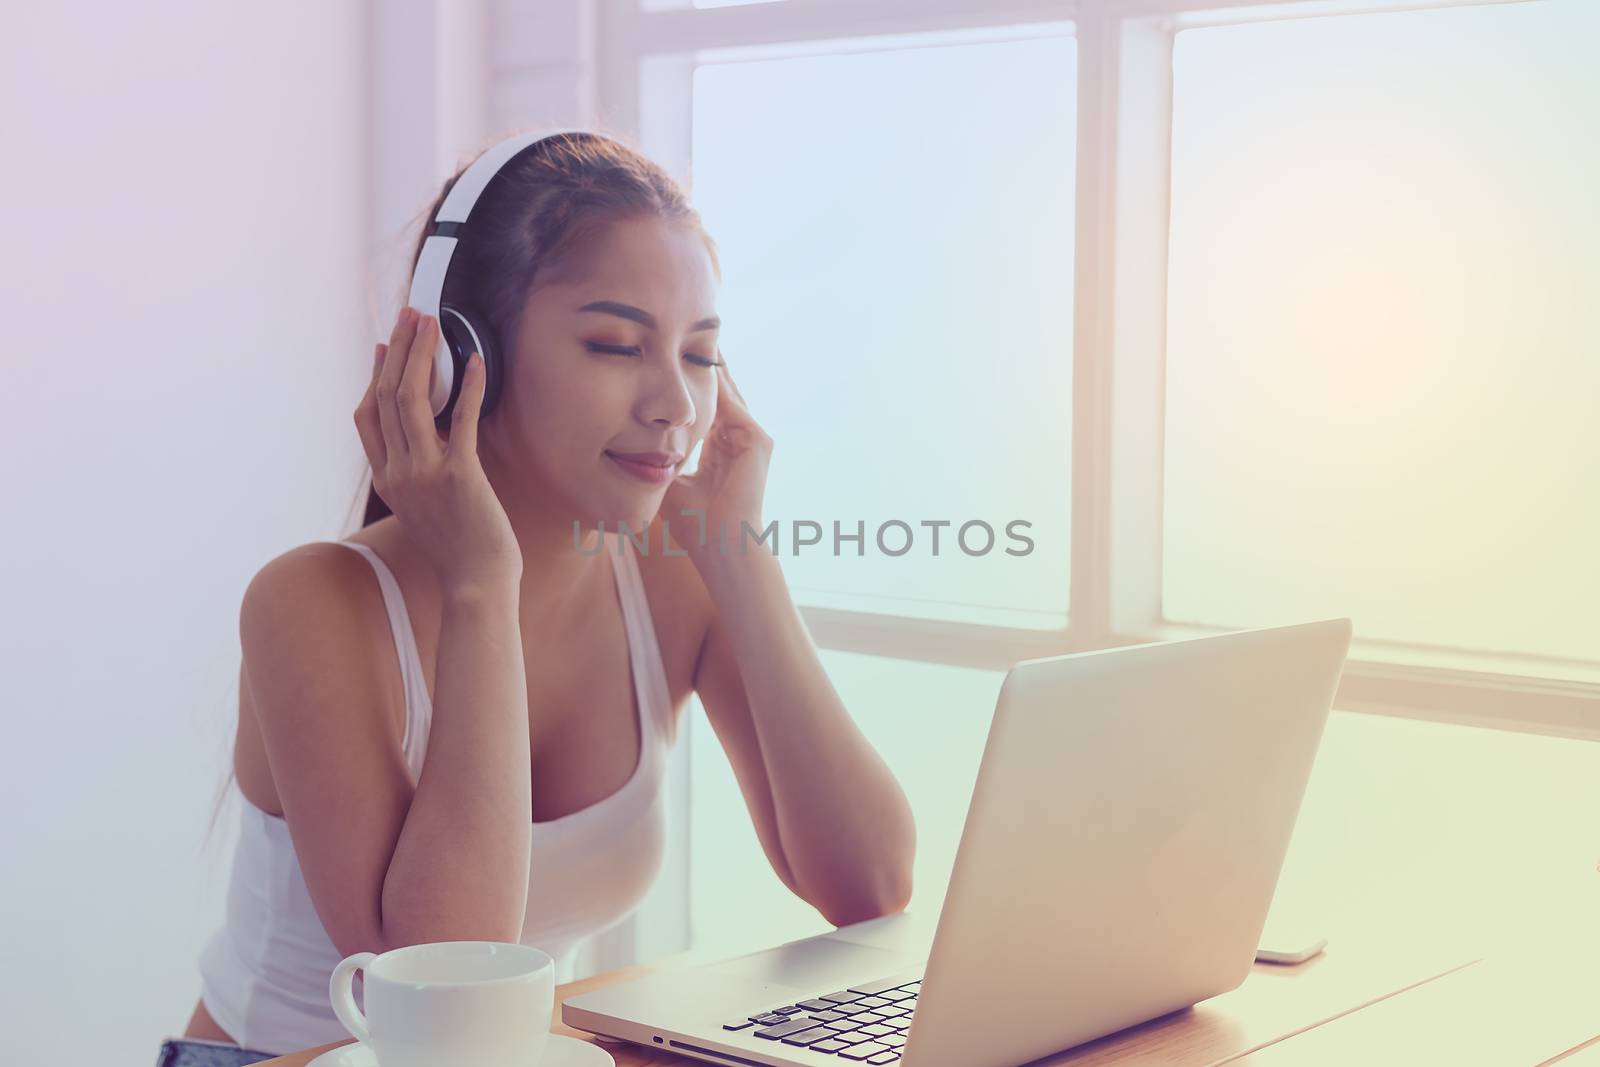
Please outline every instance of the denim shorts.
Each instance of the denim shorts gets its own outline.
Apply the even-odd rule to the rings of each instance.
[[[247,1050],[231,1045],[193,1039],[174,1039],[163,1042],[155,1067],[239,1067],[274,1058],[277,1054]]]

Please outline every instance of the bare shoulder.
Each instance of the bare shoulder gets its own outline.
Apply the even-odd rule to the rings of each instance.
[[[314,542],[291,549],[265,563],[249,582],[241,602],[239,628],[242,657],[239,720],[234,761],[243,793],[264,810],[278,812],[277,791],[267,759],[269,749],[279,752],[305,744],[370,744],[373,738],[397,733],[403,726],[403,691],[379,587],[370,564],[350,548],[329,542]]]
[[[367,593],[376,586],[370,565],[349,548],[328,542],[313,542],[288,550],[266,563],[249,582],[240,607],[240,633],[248,658],[252,652],[269,661],[283,646],[305,645],[308,638],[334,642],[333,653],[353,651],[348,645],[362,643],[361,623],[371,616]]]

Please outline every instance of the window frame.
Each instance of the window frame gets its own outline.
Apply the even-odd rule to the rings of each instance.
[[[851,652],[1001,670],[1022,659],[1224,632],[1234,628],[1173,622],[1162,611],[1164,414],[1167,261],[1171,168],[1173,49],[1183,29],[1255,21],[1523,2],[1519,0],[968,0],[797,0],[703,9],[643,10],[639,0],[593,0],[593,112],[604,127],[635,137],[644,150],[681,178],[691,174],[692,78],[698,52],[729,49],[788,49],[845,38],[942,33],[1071,22],[1078,42],[1072,411],[1070,588],[1065,628],[1033,630],[804,605],[801,613],[819,646]],[[1587,662],[1356,637],[1334,703],[1345,710],[1600,740],[1600,660]]]

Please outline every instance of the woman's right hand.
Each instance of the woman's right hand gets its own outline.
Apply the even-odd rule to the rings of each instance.
[[[482,467],[477,452],[478,425],[486,379],[481,357],[477,352],[467,361],[460,391],[453,408],[448,439],[438,434],[428,401],[433,358],[439,342],[438,319],[403,308],[388,344],[376,345],[372,382],[352,416],[373,471],[373,487],[428,559],[447,588],[509,586],[516,590],[523,563],[512,526]]]

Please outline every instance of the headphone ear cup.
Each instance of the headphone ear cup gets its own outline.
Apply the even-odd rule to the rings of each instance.
[[[486,374],[485,388],[480,417],[494,410],[500,390],[502,365],[494,336],[482,317],[465,308],[447,304],[441,306],[438,318],[442,336],[449,348],[453,367],[453,377],[449,399],[435,423],[442,429],[448,428],[464,378],[467,357],[475,350],[481,354]]]

